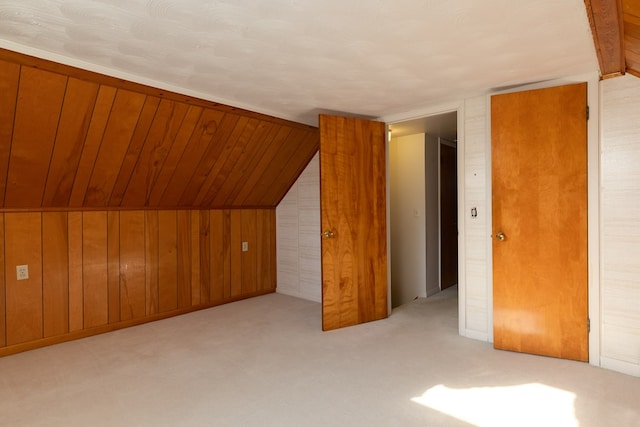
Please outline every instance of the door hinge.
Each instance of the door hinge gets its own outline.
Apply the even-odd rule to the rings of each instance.
[[[590,318],[587,318],[587,332],[590,333]]]
[[[589,120],[590,116],[590,109],[588,105],[586,107],[586,120]]]

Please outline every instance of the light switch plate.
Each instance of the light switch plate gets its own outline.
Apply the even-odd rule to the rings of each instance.
[[[248,250],[248,242],[242,242],[242,252],[247,252]]]

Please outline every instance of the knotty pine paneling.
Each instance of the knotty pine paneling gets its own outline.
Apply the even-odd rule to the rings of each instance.
[[[236,210],[58,211],[0,213],[0,256],[0,305],[0,355],[99,333],[270,292],[275,291],[275,211],[271,209]],[[30,276],[28,280],[16,281],[15,266],[28,264]],[[248,242],[249,252],[241,252],[242,241]]]
[[[0,144],[0,211],[87,209],[165,210],[274,208],[318,149],[319,136],[317,128],[261,114],[171,93],[34,58],[0,49]],[[209,298],[197,280],[190,279],[190,299]],[[201,227],[190,220],[189,230]]]

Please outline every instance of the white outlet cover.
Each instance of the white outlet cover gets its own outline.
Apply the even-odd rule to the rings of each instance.
[[[28,265],[20,265],[16,266],[16,274],[17,280],[25,280],[29,278],[29,276]]]

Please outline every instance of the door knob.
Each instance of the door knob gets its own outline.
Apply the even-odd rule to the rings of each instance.
[[[506,238],[505,234],[502,232],[498,232],[495,237],[500,241],[504,241]]]
[[[334,233],[332,231],[328,230],[323,232],[322,231],[321,236],[324,238],[332,238],[334,237]]]

